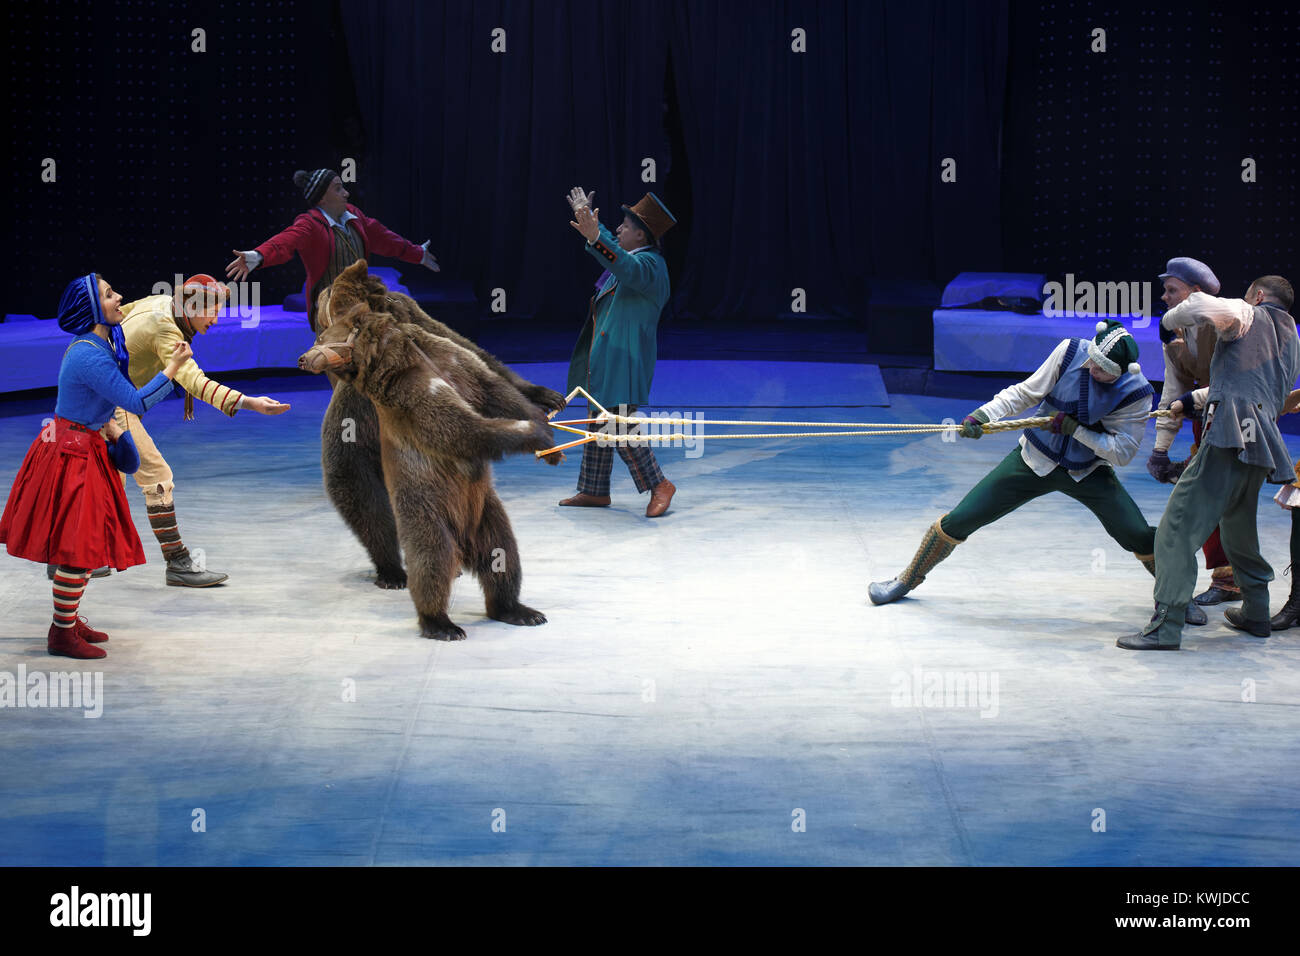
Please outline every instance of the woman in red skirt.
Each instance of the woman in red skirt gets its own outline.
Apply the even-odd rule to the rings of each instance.
[[[12,555],[40,563],[58,565],[53,584],[54,614],[47,645],[50,654],[86,659],[103,658],[107,652],[93,645],[108,640],[107,634],[91,629],[77,611],[91,569],[107,565],[120,570],[146,562],[141,543],[132,521],[118,470],[133,471],[139,462],[131,437],[111,422],[117,406],[139,415],[170,394],[175,374],[192,353],[188,343],[177,344],[169,365],[139,390],[125,376],[128,359],[122,329],[121,297],[96,273],[74,280],[63,293],[58,314],[59,327],[75,336],[63,358],[59,374],[55,421],[34,440],[16,477],[0,520],[0,540]]]

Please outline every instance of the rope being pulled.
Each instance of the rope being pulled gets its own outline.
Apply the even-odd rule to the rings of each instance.
[[[708,435],[708,441],[783,438],[865,437],[949,433],[956,433],[962,427],[960,423],[936,424],[765,421],[693,419],[664,417],[624,416],[609,412],[579,386],[566,398],[566,402],[581,394],[594,407],[600,409],[600,414],[593,418],[558,421],[551,421],[552,427],[584,437],[546,450],[535,452],[536,457],[543,457],[594,441],[667,444],[675,440],[686,441],[704,437],[680,432],[662,435],[626,434],[596,432],[574,426],[609,423],[636,425],[699,425],[834,428],[847,430]],[[1049,427],[1054,419],[1051,415],[986,423],[981,426],[983,434]],[[1172,413],[1162,409],[1150,413],[1149,417],[1162,417]]]

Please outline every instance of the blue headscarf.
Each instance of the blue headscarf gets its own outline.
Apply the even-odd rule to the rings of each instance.
[[[72,281],[66,288],[60,301],[57,318],[60,329],[75,335],[82,335],[90,332],[96,324],[106,324],[101,306],[96,274],[92,273]],[[109,326],[111,342],[116,360],[124,376],[128,373],[129,359],[122,327],[118,324]]]

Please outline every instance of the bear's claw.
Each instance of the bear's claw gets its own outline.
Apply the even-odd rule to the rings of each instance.
[[[550,411],[560,412],[566,405],[566,401],[563,395],[551,389],[541,386],[533,386],[527,396],[532,403]]]
[[[379,572],[375,581],[376,586],[382,589],[405,589],[407,585],[407,580],[406,573],[401,570],[393,572]]]

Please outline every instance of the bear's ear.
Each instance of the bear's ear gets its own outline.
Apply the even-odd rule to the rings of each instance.
[[[368,277],[368,269],[366,260],[362,259],[358,259],[357,261],[343,270],[335,281],[339,279],[345,279],[355,282],[360,283]]]

